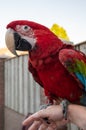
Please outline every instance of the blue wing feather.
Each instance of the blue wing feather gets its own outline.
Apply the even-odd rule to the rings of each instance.
[[[74,78],[78,81],[79,81],[79,83],[83,85],[83,88],[86,92],[86,56],[81,52],[76,50],[70,49],[64,49],[60,51],[59,55],[59,59],[60,61],[63,65]]]
[[[86,77],[82,74],[80,73],[75,73],[76,76],[81,82],[84,86],[85,88],[84,88],[86,92]]]

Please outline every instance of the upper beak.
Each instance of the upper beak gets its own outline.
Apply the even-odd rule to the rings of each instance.
[[[16,53],[15,45],[14,34],[12,29],[8,29],[5,36],[5,39],[7,47],[10,51],[11,52],[15,55],[18,56],[17,51]]]
[[[8,29],[6,33],[5,39],[6,43],[6,44],[8,48],[14,55],[18,56],[17,52],[15,51],[17,50],[24,51],[28,51],[32,49],[32,46],[30,42],[24,38],[21,37],[17,32],[12,30],[13,29]]]

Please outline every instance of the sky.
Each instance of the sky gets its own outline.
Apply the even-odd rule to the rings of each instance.
[[[2,48],[6,47],[5,43],[5,39],[6,27],[9,22],[16,20],[28,20],[32,21],[37,22],[48,27],[49,29],[55,23],[64,28],[66,31],[71,41],[75,44],[85,41],[86,41],[86,0],[0,0],[0,48]]]

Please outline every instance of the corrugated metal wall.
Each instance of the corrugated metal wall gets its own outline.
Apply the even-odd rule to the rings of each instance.
[[[79,50],[85,53],[83,54],[86,54],[86,53],[86,41],[79,44],[76,44],[75,47],[75,49]]]
[[[5,63],[5,105],[10,108],[16,111],[25,115],[29,112],[30,113],[34,112],[38,110],[40,105],[40,88],[34,81],[31,74],[28,71],[28,55],[23,55],[25,56],[22,56],[6,60]],[[36,86],[38,87],[35,87]]]

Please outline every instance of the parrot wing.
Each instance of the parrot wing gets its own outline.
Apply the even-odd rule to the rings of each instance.
[[[32,74],[35,81],[42,87],[43,87],[43,85],[40,79],[36,70],[29,61],[29,67],[28,68],[29,70]]]
[[[86,92],[86,58],[85,54],[79,51],[72,49],[64,49],[60,51],[59,55],[59,59],[62,64],[67,70],[79,83],[79,85],[80,83],[82,87],[83,85],[83,88]]]

